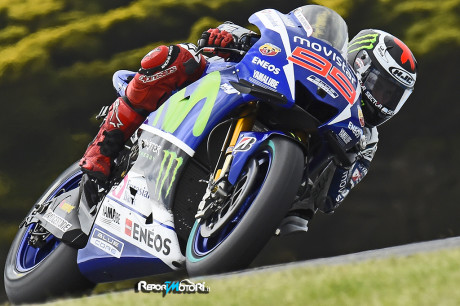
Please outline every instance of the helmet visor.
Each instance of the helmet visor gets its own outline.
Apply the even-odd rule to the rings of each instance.
[[[374,67],[371,67],[368,71],[368,73],[363,82],[364,87],[370,92],[375,99],[378,104],[396,114],[404,104],[414,89],[408,88],[400,84],[395,80],[393,78],[382,73]]]

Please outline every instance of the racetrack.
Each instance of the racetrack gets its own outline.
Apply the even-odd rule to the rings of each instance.
[[[133,289],[110,293],[96,292],[91,296],[78,299],[64,299],[48,304],[54,306],[115,305],[151,304],[172,305],[265,305],[296,305],[305,304],[307,300],[309,305],[394,305],[409,306],[432,305],[460,305],[460,293],[457,289],[460,278],[460,237],[417,243],[346,255],[252,269],[228,274],[192,279],[193,283],[204,282],[210,289],[209,294],[178,294],[170,293],[164,297],[161,293],[136,293]]]
[[[394,257],[402,257],[416,254],[436,251],[445,249],[456,248],[460,248],[460,237],[453,237],[442,239],[415,243],[367,251],[325,258],[314,259],[291,263],[287,263],[276,265],[261,267],[235,272],[212,276],[214,278],[219,278],[230,277],[236,275],[253,274],[251,273],[276,271],[300,267],[328,265],[335,265],[359,262],[374,259]]]

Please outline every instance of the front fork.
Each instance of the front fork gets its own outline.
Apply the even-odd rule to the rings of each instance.
[[[209,181],[207,190],[198,208],[198,212],[195,216],[196,219],[206,219],[214,211],[221,209],[229,195],[231,194],[232,187],[235,183],[247,159],[258,147],[253,145],[250,149],[242,150],[242,156],[237,156],[233,154],[236,144],[242,132],[255,139],[256,137],[260,142],[275,134],[292,139],[300,144],[308,152],[306,144],[310,141],[305,132],[296,131],[292,133],[279,132],[275,131],[263,132],[262,133],[252,132],[255,122],[257,110],[257,106],[256,102],[251,102],[242,110],[240,118],[230,126],[225,140],[222,147],[216,167]],[[305,169],[306,173],[309,170]]]
[[[213,177],[215,182],[217,182],[223,178],[228,174],[229,168],[231,164],[233,156],[232,153],[241,132],[245,131],[249,131],[253,128],[255,121],[257,104],[254,102],[250,102],[242,111],[240,119],[237,120],[236,124],[232,124],[230,128],[225,141],[221,150],[221,154],[214,173]],[[222,166],[223,167],[219,168],[221,158],[223,157],[224,161]],[[228,143],[230,133],[232,133],[230,142]]]
[[[256,102],[251,102],[245,106],[241,113],[241,117],[237,121],[233,121],[229,129],[221,150],[216,167],[210,179],[206,193],[199,205],[197,214],[195,216],[196,219],[205,219],[216,209],[220,209],[228,196],[228,190],[230,186],[226,178],[230,170],[230,166],[232,163],[233,157],[232,153],[241,132],[247,131],[251,131],[255,122],[257,105]]]

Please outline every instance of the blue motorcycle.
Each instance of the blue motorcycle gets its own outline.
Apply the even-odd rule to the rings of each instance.
[[[117,158],[110,185],[104,190],[92,189],[76,163],[62,173],[39,199],[24,220],[8,254],[5,269],[5,284],[7,295],[12,303],[36,302],[64,294],[79,294],[99,283],[183,271],[192,276],[215,274],[247,267],[273,235],[295,201],[321,196],[325,171],[337,164],[350,165],[353,161],[348,153],[362,142],[364,124],[359,103],[361,95],[358,79],[344,57],[348,41],[347,26],[339,14],[320,6],[310,6],[305,15],[297,11],[284,15],[270,8],[253,14],[248,21],[258,27],[261,35],[249,50],[226,49],[220,50],[206,48],[202,51],[224,51],[233,53],[230,61],[211,59],[204,76],[171,96],[158,110],[150,114]],[[119,71],[114,76],[114,86],[121,95],[134,74],[128,71]]]

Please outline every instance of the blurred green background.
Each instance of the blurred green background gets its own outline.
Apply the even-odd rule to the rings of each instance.
[[[394,34],[410,47],[419,63],[419,73],[415,91],[401,112],[388,123],[381,127],[379,149],[366,179],[355,189],[333,216],[319,214],[313,221],[309,233],[271,241],[254,264],[265,264],[340,254],[412,242],[460,235],[459,165],[460,148],[457,123],[460,115],[458,76],[460,49],[460,0],[328,0],[308,1],[250,0],[136,0],[0,0],[0,132],[3,136],[0,151],[0,257],[2,264],[19,223],[36,199],[53,179],[70,164],[79,159],[99,127],[93,118],[101,106],[109,104],[116,98],[111,83],[112,72],[121,69],[137,70],[141,58],[157,45],[179,42],[196,42],[201,32],[228,20],[247,27],[249,17],[253,12],[266,8],[273,8],[285,13],[299,6],[311,3],[326,5],[341,14],[348,23],[350,39],[363,28],[378,28]]]

